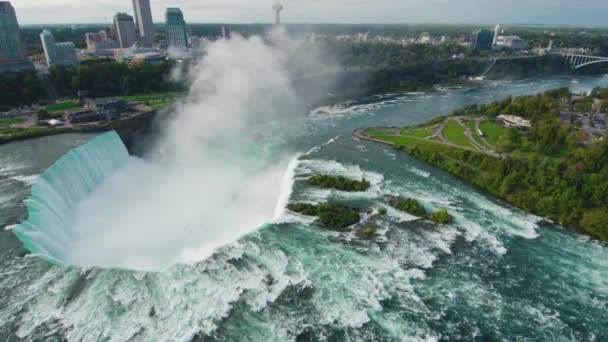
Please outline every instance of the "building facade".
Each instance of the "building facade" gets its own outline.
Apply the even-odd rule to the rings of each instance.
[[[498,37],[501,35],[501,28],[500,24],[498,24],[495,26],[493,39],[492,44],[492,46],[498,45],[497,44]]]
[[[78,60],[76,48],[73,42],[65,42],[57,43],[51,31],[45,30],[40,35],[41,41],[45,55],[46,60],[49,67],[58,65],[73,66],[78,64]]]
[[[125,13],[119,13],[114,16],[114,30],[118,44],[122,48],[129,48],[133,46],[137,41],[137,36],[136,29],[133,17]]]
[[[480,51],[483,50],[491,50],[493,43],[493,32],[489,30],[483,29],[476,32],[472,35],[471,44],[471,49]]]
[[[33,65],[29,60],[22,45],[19,32],[19,27],[15,11],[10,2],[6,1],[0,1],[0,72],[11,71],[34,70]]]
[[[106,31],[101,31],[96,33],[85,33],[85,39],[87,47],[87,52],[93,54],[100,53],[109,50],[117,48],[118,44],[113,40],[108,38]]]
[[[153,47],[155,40],[155,36],[150,4],[150,0],[133,0],[134,11],[135,15],[138,37],[138,44],[143,47]]]
[[[507,48],[513,50],[524,50],[528,48],[528,46],[526,42],[518,36],[499,36],[497,40],[496,47],[499,48]]]
[[[188,39],[185,20],[184,20],[182,11],[178,8],[168,8],[166,11],[166,32],[167,42],[168,48],[173,48],[186,49],[188,46]]]

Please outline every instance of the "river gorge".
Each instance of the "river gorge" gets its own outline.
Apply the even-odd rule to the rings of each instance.
[[[249,126],[230,147],[230,157],[205,158],[234,166],[231,178],[239,187],[219,182],[213,173],[196,175],[200,184],[188,189],[192,174],[182,174],[187,182],[142,174],[147,158],[128,156],[117,136],[73,133],[0,145],[0,226],[7,227],[0,234],[0,336],[29,340],[92,340],[297,341],[440,340],[602,340],[608,338],[605,316],[608,305],[608,246],[515,208],[459,180],[445,172],[390,148],[351,137],[357,127],[417,125],[467,104],[493,101],[509,95],[529,94],[566,85],[579,92],[608,84],[608,76],[579,78],[576,84],[566,77],[528,79],[521,81],[489,81],[465,87],[439,88],[432,92],[379,95],[315,109],[308,113],[291,113]],[[448,208],[456,220],[450,225],[433,225],[387,207],[387,215],[376,222],[382,230],[370,241],[361,240],[351,231],[340,233],[323,230],[309,218],[284,211],[287,202],[338,202],[361,207],[382,207],[386,196],[416,197],[427,209]],[[311,187],[305,179],[317,173],[367,179],[372,184],[366,192],[348,193]],[[83,190],[72,204],[56,208],[57,223],[32,218],[32,200],[57,204],[58,192]],[[44,171],[67,152],[80,145],[79,152],[60,162],[65,181],[60,182]],[[150,219],[124,222],[123,203],[129,201],[142,203],[140,216]],[[101,214],[99,222],[83,221],[67,229],[79,217],[91,217],[89,209]],[[156,199],[156,188],[180,187],[164,199]],[[31,227],[17,225],[29,216],[23,200],[29,199]],[[134,168],[142,180],[124,178],[126,168]],[[44,177],[54,192],[34,188]],[[246,229],[227,233],[223,228],[233,224]],[[232,203],[240,204],[216,210],[212,203]],[[121,192],[120,186],[136,183],[128,192]],[[179,151],[175,153],[198,154],[197,150]],[[145,202],[159,202],[148,208]]]

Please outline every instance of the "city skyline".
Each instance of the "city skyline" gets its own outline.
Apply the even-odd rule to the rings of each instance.
[[[608,3],[597,0],[584,0],[574,3],[563,0],[538,0],[533,3],[522,0],[517,0],[507,3],[495,0],[465,0],[456,2],[445,0],[431,0],[423,3],[413,0],[333,0],[329,1],[311,0],[306,3],[284,0],[285,11],[282,15],[286,23],[426,23],[490,23],[499,22],[507,24],[536,24],[582,26],[608,26],[605,17],[608,12]],[[108,23],[116,12],[126,12],[133,14],[128,2],[113,0],[104,0],[93,3],[74,0],[20,0],[12,2],[19,13],[19,20],[22,25],[86,23]],[[152,0],[151,4],[154,23],[163,23],[166,7],[181,7],[187,21],[193,23],[270,23],[275,18],[271,10],[274,0],[254,2],[243,0],[230,0],[222,1],[214,0],[202,1],[184,0],[178,1]],[[45,8],[58,14],[52,18],[47,17]]]

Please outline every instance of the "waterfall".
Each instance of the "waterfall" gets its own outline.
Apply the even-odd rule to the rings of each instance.
[[[110,175],[126,164],[130,157],[126,148],[121,139],[116,132],[109,132],[98,136],[81,146],[71,150],[51,166],[38,178],[25,202],[29,218],[15,227],[13,232],[31,253],[43,256],[54,261],[65,260],[65,254],[73,243],[70,228],[76,206]]]

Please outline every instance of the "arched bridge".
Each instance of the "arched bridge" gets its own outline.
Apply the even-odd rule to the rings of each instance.
[[[555,54],[561,56],[567,60],[573,69],[579,69],[589,65],[603,63],[608,63],[608,57],[604,57],[584,55],[568,53],[557,53]]]

